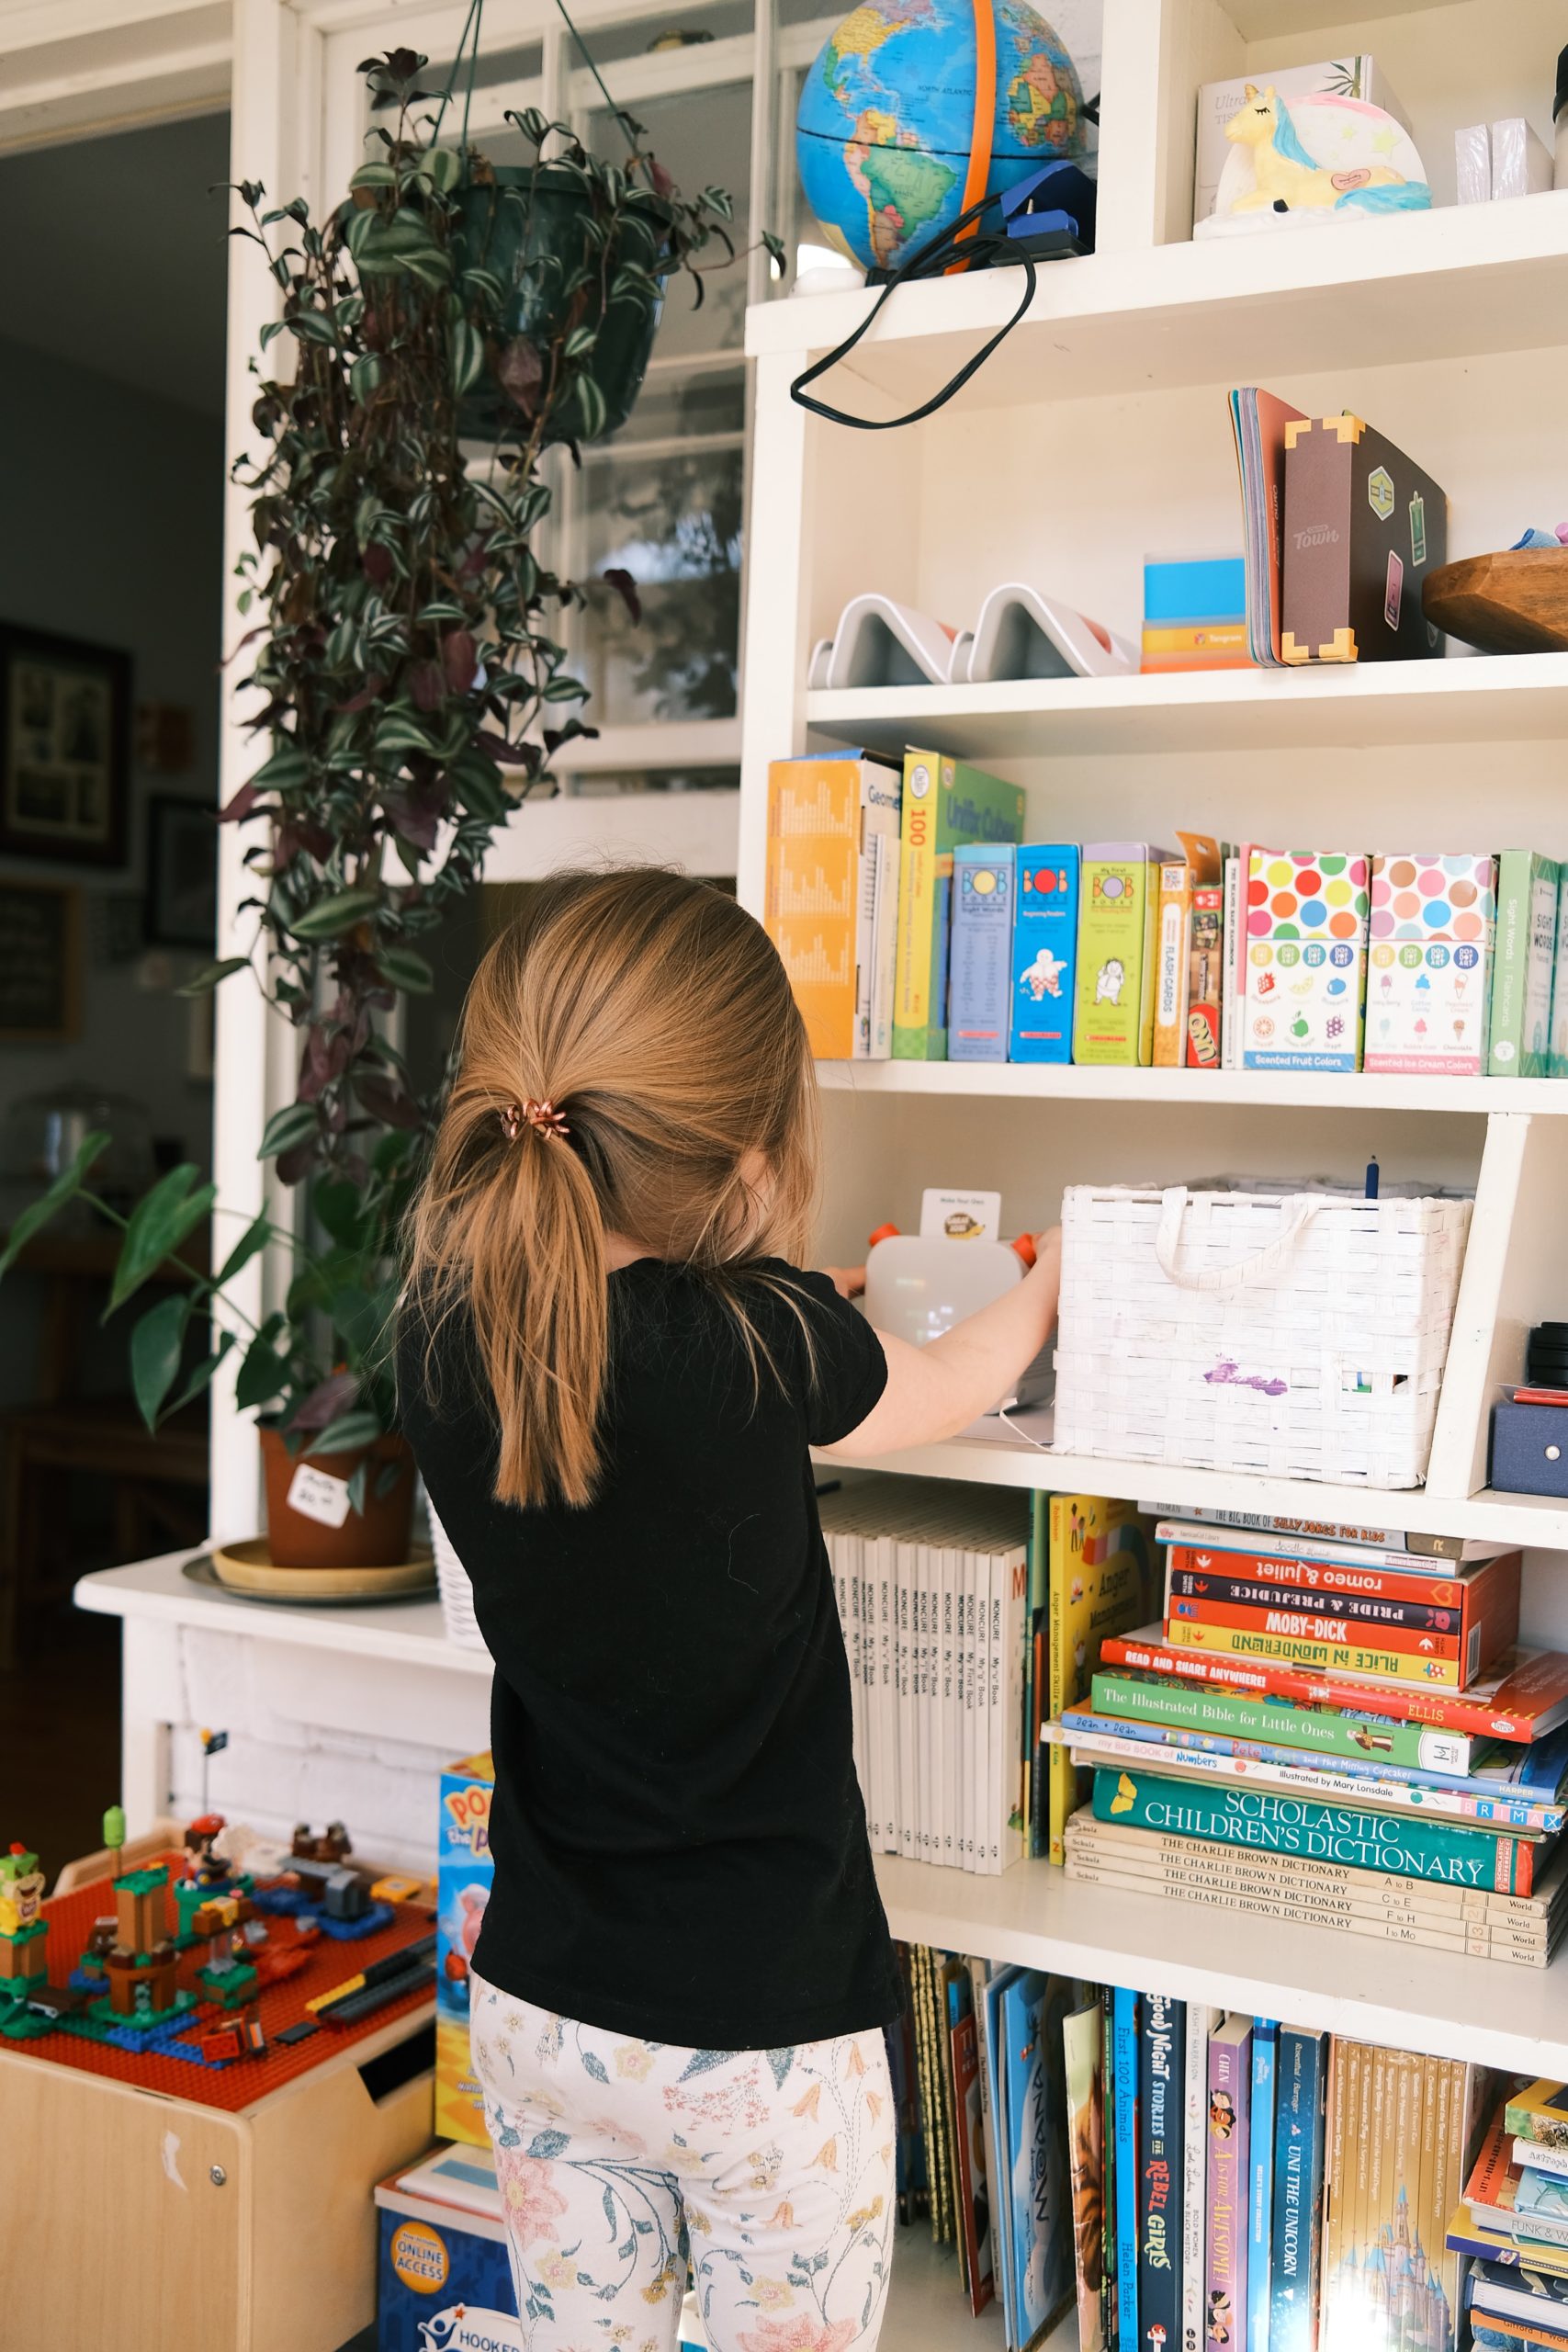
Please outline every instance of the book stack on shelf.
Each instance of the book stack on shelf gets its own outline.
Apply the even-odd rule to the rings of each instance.
[[[1568,2086],[1549,2080],[1512,2087],[1497,2103],[1448,2234],[1450,2252],[1467,2256],[1464,2292],[1474,2344],[1495,2352],[1568,2352]]]
[[[901,1951],[909,1996],[906,2021],[894,2034],[901,2212],[929,2211],[933,2237],[955,2244],[959,2283],[974,2312],[1000,2301],[1008,2352],[1021,2352],[1077,2306],[1078,2352],[1227,2346],[1237,2351],[1454,2352],[1462,2304],[1455,2214],[1462,2192],[1472,2209],[1495,2136],[1481,2137],[1498,2103],[1499,2079],[1488,2069],[1367,2045],[1284,2022],[912,1947]],[[1523,2273],[1497,2266],[1517,2299]]]
[[[1043,1738],[1093,1779],[1064,1837],[1069,1876],[1229,1910],[1544,1968],[1568,1923],[1568,1848],[1562,1840],[1568,1791],[1568,1657],[1517,1649],[1519,1555],[1472,1541],[1445,1560],[1404,1549],[1393,1530],[1364,1530],[1361,1543],[1163,1519],[1156,1532],[1168,1554],[1164,1625],[1105,1635],[1087,1699],[1043,1725]]]

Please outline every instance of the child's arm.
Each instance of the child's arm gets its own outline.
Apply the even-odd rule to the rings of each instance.
[[[1061,1259],[1060,1227],[1038,1236],[1036,1262],[1023,1282],[922,1349],[879,1331],[889,1374],[884,1393],[866,1419],[847,1436],[821,1450],[840,1459],[861,1459],[946,1439],[958,1433],[1006,1395],[1044,1344],[1056,1319]]]

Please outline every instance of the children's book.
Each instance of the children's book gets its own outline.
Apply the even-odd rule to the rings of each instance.
[[[1145,1994],[1140,2002],[1139,2062],[1139,2309],[1142,2341],[1159,2346],[1175,2346],[1181,2333],[1185,2090],[1184,2005],[1164,1995]]]
[[[1073,2235],[1067,2149],[1063,2026],[1071,1995],[1068,1981],[1027,1970],[1014,1976],[1003,1991],[1001,2009],[1008,2081],[1010,2168],[1006,2186],[1011,2206],[1010,2233],[1019,2346],[1028,2346],[1060,2317],[1073,2299]]]
[[[1060,1493],[1050,1498],[1047,1586],[1046,1704],[1054,1719],[1088,1692],[1105,1634],[1133,1627],[1151,1600],[1156,1570],[1150,1523],[1130,1504],[1119,1499]],[[1049,1858],[1059,1864],[1064,1859],[1062,1838],[1066,1819],[1083,1800],[1087,1785],[1075,1771],[1066,1751],[1053,1746],[1045,1761]]]
[[[1560,866],[1557,931],[1549,1045],[1549,1074],[1554,1078],[1568,1077],[1568,860]]]
[[[962,845],[953,851],[952,946],[948,1012],[948,1057],[954,1060],[1006,1061],[1013,1002],[1012,978],[1014,909],[1017,882],[1013,846]]]
[[[1188,981],[1183,1061],[1186,1067],[1205,1069],[1222,1067],[1225,955],[1224,930],[1224,886],[1201,885],[1194,887],[1187,939]]]
[[[1485,1071],[1495,907],[1495,862],[1488,852],[1450,855],[1407,853],[1375,856],[1372,864],[1370,954],[1364,1066],[1369,1070],[1477,1077]]]
[[[1145,2352],[1139,2313],[1139,2021],[1140,1996],[1119,1986],[1112,1994],[1113,2084],[1112,2126],[1115,2203],[1117,2352]]]
[[[1529,850],[1504,851],[1497,860],[1497,890],[1487,1071],[1492,1076],[1541,1077],[1550,1074],[1550,1039],[1561,870],[1556,861]]]
[[[1208,2077],[1210,2036],[1221,2022],[1222,2012],[1207,2005],[1186,2004],[1182,2182],[1181,2352],[1203,2352],[1205,2338],[1205,2227],[1208,2179]]]
[[[1281,851],[1252,848],[1247,884],[1243,1064],[1246,1069],[1356,1070],[1360,1067],[1369,907],[1369,861],[1363,854]]]
[[[1122,1066],[1148,1066],[1152,1062],[1155,1005],[1155,948],[1158,869],[1168,854],[1147,844],[1123,842],[1085,844],[1082,862],[1072,1059],[1078,1063]]]
[[[1466,1662],[1456,1642],[1397,1640],[1392,1631],[1307,1618],[1293,1611],[1225,1612],[1215,1605],[1177,1602],[1167,1626],[1167,1639],[1175,1646],[1261,1660],[1280,1659],[1302,1667],[1429,1688],[1459,1690],[1466,1679]],[[1187,1616],[1187,1608],[1205,1607],[1203,1621]],[[1238,1623],[1218,1623],[1213,1620],[1229,1613],[1237,1616]]]
[[[994,2297],[993,2251],[989,2208],[988,2169],[976,2014],[972,2004],[953,2028],[952,2043],[957,2119],[962,2231],[966,2257],[971,2311],[977,2315]]]
[[[1204,2223],[1204,2318],[1207,2344],[1229,2346],[1231,2352],[1248,2352],[1247,2240],[1250,2186],[1250,2141],[1252,2018],[1234,2014],[1210,2034],[1208,2048],[1208,2185]]]
[[[947,1058],[946,1006],[953,854],[962,844],[1016,844],[1022,837],[1025,796],[1021,788],[932,752],[913,750],[905,756],[901,808],[901,854],[893,1042],[894,1058],[939,1060]]]
[[[1538,2320],[1568,2333],[1568,2278],[1540,2272],[1522,2277],[1517,2267],[1483,2261],[1472,2264],[1467,2282],[1467,2300],[1472,2308],[1495,2315],[1501,2320]]]
[[[985,1986],[986,2058],[989,2080],[995,2165],[992,2178],[993,2274],[1003,2301],[1005,2343],[1010,2352],[1021,2352],[1022,2339],[1018,2333],[1017,2271],[1010,2170],[1014,2127],[1010,2106],[1011,2071],[1008,2063],[1009,2038],[1003,2003],[1010,1986],[1026,1973],[1015,1966],[997,1969]]]
[[[1422,612],[1424,582],[1446,561],[1447,499],[1440,486],[1392,442],[1359,419],[1345,413],[1288,421],[1285,425],[1285,542],[1281,653],[1286,663],[1428,658],[1441,650],[1441,635]]]
[[[1244,551],[1248,650],[1253,662],[1266,667],[1281,665],[1282,582],[1284,539],[1285,426],[1290,421],[1302,422],[1301,413],[1268,391],[1247,386],[1230,392],[1230,407],[1242,493],[1245,541]],[[1200,146],[1202,141],[1202,100],[1211,89],[1235,85],[1207,85],[1200,94]],[[1212,193],[1203,214],[1213,210]]]
[[[1516,2240],[1523,2246],[1533,2242],[1568,2250],[1568,2185],[1548,2175],[1529,2173],[1513,2160],[1506,2108],[1495,2116],[1462,2194],[1472,2223]]]
[[[1568,2086],[1540,2078],[1509,2095],[1506,2110],[1506,2129],[1511,2135],[1548,2149],[1568,2151]]]
[[[1017,849],[1012,964],[1012,1004],[1008,1058],[1021,1062],[1066,1062],[1071,1060],[1079,897],[1080,854],[1077,844],[1026,844]]]
[[[1103,2064],[1103,2012],[1099,1998],[1070,2012],[1064,2021],[1064,2037],[1068,2158],[1072,2204],[1075,2282],[1078,2328],[1078,2352],[1105,2352],[1103,2290],[1105,2255],[1105,2114]]]
[[[1270,2352],[1312,2352],[1316,2340],[1321,2204],[1324,2172],[1329,2042],[1325,2031],[1280,2025],[1277,2043],[1276,2118],[1273,2222],[1270,2268]]]
[[[849,752],[830,757],[783,760],[771,763],[764,924],[785,967],[815,1056],[833,1059],[878,1057],[874,1042],[879,950],[886,963],[886,942],[877,928],[890,882],[879,838],[898,839],[901,786],[897,770],[869,752]]]
[[[1180,855],[1163,862],[1158,868],[1156,921],[1155,1008],[1153,1061],[1156,1067],[1183,1067],[1187,1058],[1190,963],[1190,922],[1196,890],[1220,883],[1221,852],[1213,838],[1179,832]]]
[[[1254,2021],[1251,2052],[1247,2264],[1248,2335],[1250,2352],[1269,2352],[1271,2309],[1271,2263],[1277,2039],[1278,2021],[1259,2018]]]
[[[1369,1761],[1378,1768],[1464,1779],[1499,1751],[1495,1743],[1381,1717],[1356,1707],[1302,1707],[1281,1699],[1253,1696],[1204,1684],[1192,1689],[1164,1675],[1103,1668],[1093,1677],[1089,1704],[1095,1716],[1123,1719],[1123,1731],[1134,1721],[1221,1740],[1268,1743],[1279,1751],[1299,1751],[1307,1756]]]

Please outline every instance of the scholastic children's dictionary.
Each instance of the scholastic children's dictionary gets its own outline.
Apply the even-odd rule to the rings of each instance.
[[[1015,844],[1022,838],[1024,791],[980,770],[926,751],[910,751],[905,759],[901,818],[901,849],[892,1047],[895,1059],[947,1059],[946,1000],[953,853],[959,846]]]
[[[1066,1062],[1071,1061],[1081,854],[1076,844],[1027,844],[1017,849],[1013,937],[1011,1018],[1008,1058],[1021,1062]]]

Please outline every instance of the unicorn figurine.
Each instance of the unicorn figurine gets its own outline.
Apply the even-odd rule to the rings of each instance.
[[[1227,198],[1223,182],[1217,209],[1234,215],[1261,212],[1382,212],[1429,208],[1432,198],[1426,180],[1410,177],[1385,162],[1347,163],[1340,167],[1316,161],[1303,143],[1292,112],[1270,85],[1261,91],[1248,83],[1243,103],[1226,126],[1226,141],[1250,152],[1255,186]],[[1314,122],[1332,110],[1348,141],[1356,131],[1371,132],[1371,141],[1357,141],[1364,153],[1369,143],[1388,153],[1408,141],[1392,117],[1364,102],[1326,96],[1296,102]]]

